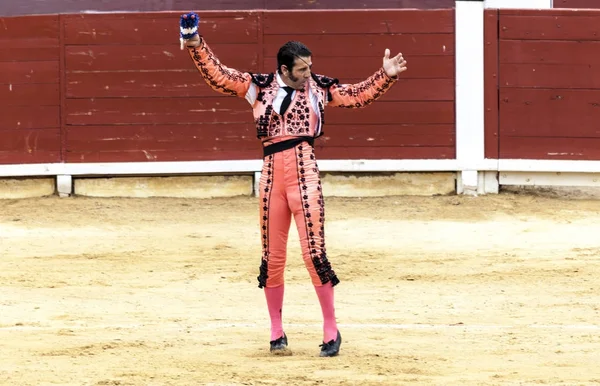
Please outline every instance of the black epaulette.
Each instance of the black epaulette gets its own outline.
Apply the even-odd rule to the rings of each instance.
[[[250,73],[250,74],[252,78],[252,82],[258,86],[260,88],[264,88],[270,85],[272,82],[274,78],[274,73],[264,74],[256,74]]]
[[[339,80],[336,78],[331,78],[326,76],[314,74],[315,73],[311,73],[311,76],[318,86],[323,87],[321,88],[327,89],[327,98],[330,102],[333,98],[331,92],[329,88],[334,85],[339,84]]]
[[[331,78],[326,76],[314,74],[315,73],[311,73],[311,75],[313,79],[320,87],[324,88],[328,88],[336,84],[339,84],[339,80],[336,78]]]

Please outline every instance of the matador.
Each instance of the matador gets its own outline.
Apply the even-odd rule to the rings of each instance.
[[[263,147],[263,163],[259,186],[259,219],[262,254],[258,271],[258,287],[264,290],[271,326],[270,352],[276,355],[291,355],[287,336],[283,328],[282,315],[284,292],[284,273],[286,261],[288,234],[293,216],[299,236],[303,260],[317,295],[323,316],[323,337],[319,356],[329,357],[338,355],[342,339],[337,326],[334,302],[334,287],[340,282],[326,253],[324,199],[313,142],[324,133],[325,107],[361,108],[369,105],[387,92],[397,80],[399,74],[407,69],[402,53],[390,58],[390,49],[385,50],[382,65],[367,80],[354,84],[341,84],[337,79],[312,73],[312,51],[299,41],[288,41],[277,52],[277,69],[269,73],[244,72],[225,66],[212,51],[204,37],[194,32],[182,40],[182,47],[186,47],[195,66],[205,81],[213,90],[222,94],[244,98],[251,106],[259,140]],[[192,13],[181,18],[198,17]]]

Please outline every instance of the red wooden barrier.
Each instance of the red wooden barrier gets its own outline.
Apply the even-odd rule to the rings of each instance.
[[[499,86],[500,158],[600,160],[600,75],[600,56],[597,51],[600,46],[600,13],[596,11],[551,10],[547,11],[521,11],[501,10],[499,14]]]
[[[240,99],[221,96],[210,89],[201,78],[186,52],[180,51],[178,40],[178,15],[168,13],[148,14],[69,15],[64,17],[65,36],[67,100],[64,114],[68,136],[66,162],[160,161],[232,159],[253,159],[259,154],[248,104]],[[203,15],[201,27],[203,33],[224,62],[229,66],[254,72],[259,72],[259,12],[212,12]]]
[[[1,0],[0,5],[0,16],[7,16],[39,14],[73,14],[91,10],[98,12],[117,12],[121,11],[136,12],[180,11],[195,10],[274,10],[297,9],[303,10],[316,9],[427,9],[454,8],[456,0],[321,0],[317,1],[313,0],[222,0],[218,1],[210,0],[126,0],[112,1],[90,0]]]
[[[31,163],[60,162],[60,138],[59,45],[59,21],[57,16],[32,16],[34,17],[0,19],[0,105],[2,109],[0,116],[0,163]]]
[[[187,53],[178,50],[178,13],[134,13],[65,15],[47,18],[55,24],[43,30],[48,44],[32,44],[32,50],[12,41],[0,46],[0,66],[11,71],[10,79],[0,72],[0,81],[9,85],[12,79],[45,84],[35,88],[35,100],[27,99],[33,89],[25,87],[3,98],[16,100],[16,94],[33,106],[20,105],[0,119],[0,128],[5,129],[4,149],[12,149],[2,157],[2,163],[37,162],[85,162],[255,159],[260,157],[260,146],[256,138],[250,107],[244,99],[222,96],[209,89],[196,70]],[[291,39],[300,39],[312,49],[315,71],[348,82],[360,81],[372,74],[380,65],[385,48],[402,51],[409,61],[409,70],[394,88],[379,101],[363,110],[328,109],[325,136],[317,142],[321,158],[346,159],[369,158],[454,158],[454,18],[453,9],[429,11],[340,11],[300,12],[289,11],[207,12],[202,15],[201,31],[224,64],[245,71],[266,72],[275,70],[275,55],[280,45]],[[33,157],[28,147],[30,135],[23,127],[8,132],[9,123],[20,120],[37,133],[39,144]],[[37,71],[31,72],[15,60],[25,61]],[[15,28],[24,21],[9,19]],[[304,24],[308,16],[312,23]]]
[[[406,12],[371,11],[366,19],[364,12],[336,12],[334,18],[332,12],[310,13],[311,25],[305,27],[305,18],[298,18],[296,12],[265,13],[264,28],[264,71],[276,68],[275,55],[279,47],[290,39],[300,40],[309,46],[313,52],[313,71],[338,78],[343,82],[358,82],[371,75],[380,64],[385,48],[402,51],[410,62],[410,69],[399,83],[382,99],[363,110],[330,109],[326,112],[328,125],[324,141],[316,142],[322,159],[371,158],[455,158],[454,103],[454,27],[453,10],[444,11]]]
[[[553,8],[582,8],[595,9],[600,8],[600,3],[596,0],[553,0]]]

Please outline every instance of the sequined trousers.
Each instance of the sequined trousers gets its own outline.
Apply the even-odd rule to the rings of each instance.
[[[284,277],[287,254],[287,242],[293,216],[298,233],[304,262],[313,285],[320,286],[330,281],[335,286],[339,281],[327,257],[325,242],[325,215],[321,181],[313,147],[305,142],[295,147],[264,157],[259,187],[260,222],[262,249],[262,257],[258,275],[259,288],[274,287],[284,284]]]

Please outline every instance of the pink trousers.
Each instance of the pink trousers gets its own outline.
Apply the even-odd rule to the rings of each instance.
[[[265,157],[260,180],[260,219],[262,247],[262,257],[258,279],[260,288],[269,287],[276,287],[284,284],[284,273],[286,261],[288,235],[293,216],[301,245],[303,259],[313,285],[320,286],[330,281],[333,286],[340,283],[327,258],[325,244],[324,225],[325,221],[324,204],[319,173],[313,149],[308,143],[302,143],[293,148]]]

